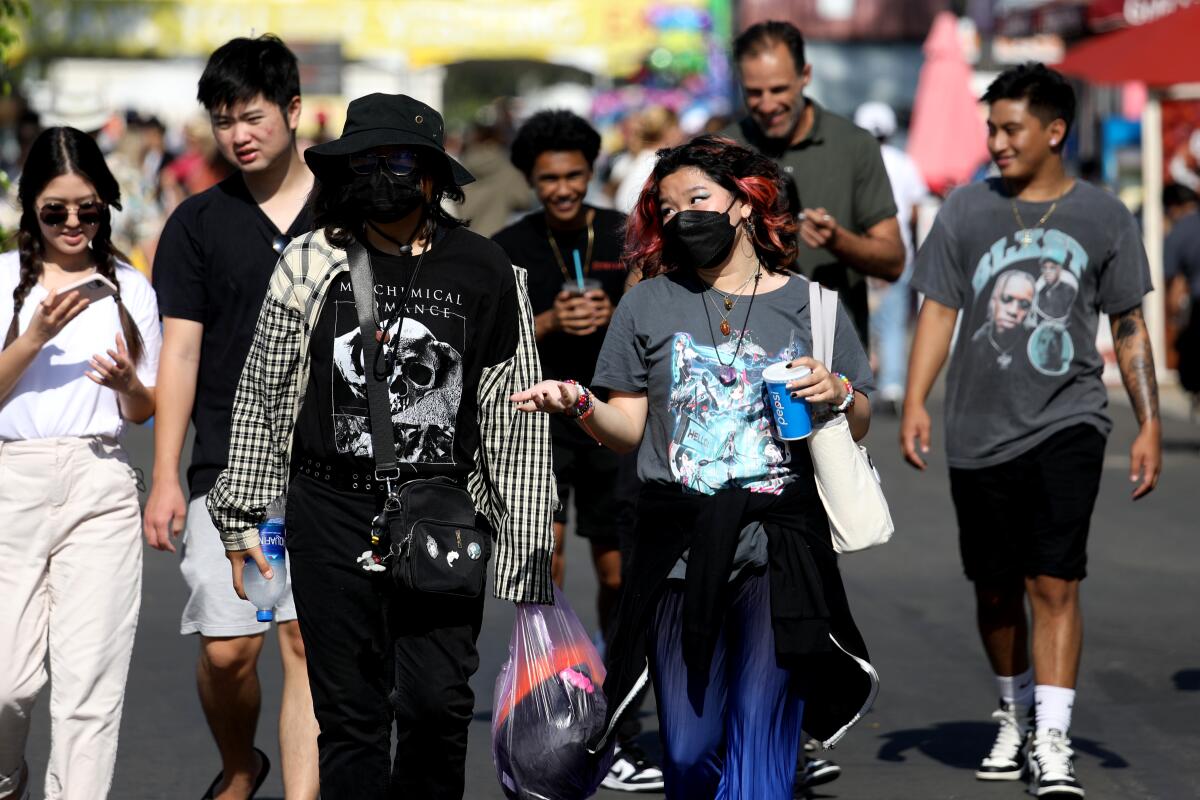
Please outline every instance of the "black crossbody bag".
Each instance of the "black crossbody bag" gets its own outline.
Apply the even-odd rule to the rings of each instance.
[[[388,389],[392,369],[385,365],[386,374],[380,374],[382,344],[376,340],[374,276],[366,249],[356,241],[348,249],[351,282],[359,325],[376,479],[389,487],[384,509],[372,522],[372,542],[386,542],[391,578],[398,587],[415,592],[477,597],[483,590],[491,547],[490,534],[477,524],[477,516],[470,493],[446,476],[401,481]]]

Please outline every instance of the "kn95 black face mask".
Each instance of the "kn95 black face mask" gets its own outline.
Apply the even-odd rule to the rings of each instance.
[[[383,174],[383,170],[375,169],[368,175],[355,175],[348,185],[349,198],[367,220],[382,223],[390,223],[403,219],[423,204],[425,199],[419,180],[415,174],[402,177]]]
[[[736,200],[723,212],[700,210],[687,210],[676,213],[663,227],[664,259],[676,265],[702,269],[713,267],[723,261],[731,251],[738,228],[729,222],[728,212]]]

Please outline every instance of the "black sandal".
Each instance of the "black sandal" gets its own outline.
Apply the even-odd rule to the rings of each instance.
[[[270,771],[270,762],[266,754],[256,747],[254,749],[261,759],[262,765],[253,788],[248,797],[252,799],[265,781]],[[213,800],[217,789],[223,781],[223,771],[220,771],[201,799],[203,800]]]

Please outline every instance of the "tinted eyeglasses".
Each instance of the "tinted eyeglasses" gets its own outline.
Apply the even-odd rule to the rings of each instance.
[[[291,240],[290,238],[284,235],[275,235],[272,240],[272,249],[278,254],[282,254],[283,250],[287,247]]]
[[[387,153],[381,153],[363,152],[354,154],[349,157],[349,165],[351,170],[358,175],[369,175],[377,168],[377,164],[382,161],[386,170],[398,177],[405,177],[412,174],[417,166],[417,154],[410,150],[395,150]]]
[[[56,202],[49,202],[42,206],[38,213],[39,218],[44,225],[55,227],[65,225],[73,210],[80,225],[95,225],[101,222],[106,205],[102,202],[93,201],[83,203],[77,206],[69,206],[65,204]]]

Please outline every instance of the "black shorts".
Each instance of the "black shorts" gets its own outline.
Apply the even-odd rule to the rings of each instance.
[[[1003,464],[977,469],[950,469],[951,490],[958,520],[960,549],[965,572],[969,580],[986,583],[1044,575],[1070,580],[1086,577],[1086,547],[1091,518],[1101,479],[1106,439],[1095,427],[1082,423],[1056,433],[1031,450]]]
[[[576,532],[598,545],[610,545],[615,550],[618,546],[618,523],[617,485],[620,456],[592,439],[573,421],[556,415],[551,417],[551,429],[554,473],[561,507],[554,515],[554,522],[566,524],[567,518],[567,506],[573,495],[576,511]]]

